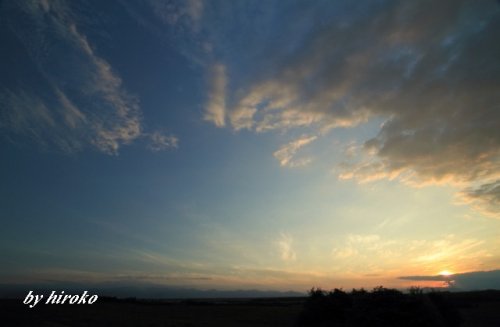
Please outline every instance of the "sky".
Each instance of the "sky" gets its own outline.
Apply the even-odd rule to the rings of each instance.
[[[500,5],[499,1],[291,1],[62,1],[2,1],[0,8],[0,284],[57,283],[151,285],[225,290],[246,289],[303,291],[312,288],[430,285],[449,285],[438,275],[478,273],[500,269]]]

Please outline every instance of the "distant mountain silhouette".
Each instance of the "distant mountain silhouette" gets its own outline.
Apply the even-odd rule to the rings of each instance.
[[[238,290],[219,290],[215,289],[205,290],[188,287],[177,287],[149,284],[142,284],[128,285],[124,283],[115,283],[86,286],[81,284],[71,283],[47,283],[34,285],[30,284],[18,285],[0,284],[0,298],[20,298],[25,296],[31,290],[39,294],[48,294],[53,290],[64,290],[66,294],[77,294],[87,290],[91,294],[96,294],[99,296],[106,296],[124,298],[133,297],[138,298],[161,299],[178,299],[201,298],[255,298],[278,297],[296,297],[305,296],[306,292],[263,290],[244,289]]]

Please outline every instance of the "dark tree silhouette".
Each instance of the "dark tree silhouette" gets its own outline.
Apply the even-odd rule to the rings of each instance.
[[[316,287],[309,291],[309,296],[299,317],[298,326],[346,326],[350,327],[365,326],[375,327],[380,326],[389,327],[394,326],[417,327],[453,327],[460,326],[460,318],[457,311],[446,298],[446,294],[440,293],[434,293],[424,294],[420,288],[411,288],[407,295],[395,289],[390,289],[379,286],[368,292],[363,289],[359,290],[353,289],[351,293],[347,293],[340,289],[336,289],[328,292]]]

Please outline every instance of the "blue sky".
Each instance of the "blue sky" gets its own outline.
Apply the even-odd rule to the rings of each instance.
[[[400,276],[433,276],[445,270],[456,273],[500,269],[500,192],[499,59],[500,7],[497,1],[356,1],[189,1],[50,1],[0,2],[0,145],[0,222],[1,279],[5,283],[76,282],[86,284],[124,281],[201,288],[303,290],[313,287],[405,286],[410,282]],[[435,279],[421,279],[434,285]]]

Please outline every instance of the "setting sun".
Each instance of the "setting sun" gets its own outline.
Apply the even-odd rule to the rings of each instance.
[[[448,276],[453,275],[453,273],[447,270],[444,270],[440,272],[439,275],[444,276]]]

